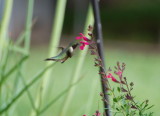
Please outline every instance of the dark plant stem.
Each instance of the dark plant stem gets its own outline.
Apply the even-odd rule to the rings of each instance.
[[[95,26],[96,38],[95,38],[97,43],[97,47],[99,55],[99,57],[100,57],[102,61],[102,65],[104,66],[100,67],[100,72],[105,72],[105,64],[104,55],[103,50],[104,52],[103,46],[103,42],[102,29],[100,16],[99,5],[98,0],[91,0],[93,8],[95,22]],[[109,109],[109,105],[108,102],[109,104],[109,99],[107,93],[107,89],[105,88],[108,88],[106,84],[105,82],[104,84],[103,80],[102,82],[103,78],[101,75],[101,79],[102,91],[103,91],[105,100],[107,100],[107,102],[104,101],[105,113],[106,116],[111,116]]]

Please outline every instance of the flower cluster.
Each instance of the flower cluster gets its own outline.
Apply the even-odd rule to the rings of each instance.
[[[93,42],[92,39],[93,41],[92,30],[93,32],[93,28],[94,27],[90,26],[88,28],[88,36],[92,38],[91,39],[87,38],[83,33],[79,33],[80,36],[78,36],[74,39],[79,40],[81,41],[78,43],[82,44],[80,46],[80,50],[84,50],[85,46],[88,45],[90,46]]]
[[[91,31],[87,34],[91,37],[91,39],[87,38],[83,33],[79,33],[80,36],[78,36],[74,39],[78,40],[82,40],[78,43],[82,44],[80,46],[80,50],[84,50],[85,46],[88,45],[89,45],[89,50],[90,48],[91,55],[97,55],[95,56],[99,57],[98,52],[97,54],[97,49],[96,44],[93,39],[92,32],[91,34],[92,29],[89,29],[92,27],[88,27],[90,28],[87,30]],[[104,74],[106,75],[102,77],[105,78],[111,78],[112,81],[118,83],[119,83],[121,82],[117,80],[112,74],[113,73],[108,73],[108,75]],[[95,59],[95,66],[102,67],[103,68],[102,62],[100,58],[96,58]],[[122,71],[118,70],[120,71],[114,73],[117,75],[119,75],[120,79],[122,75]],[[105,72],[101,72],[99,74],[103,73]]]
[[[80,45],[80,50],[84,50],[85,46],[88,45],[89,45],[89,41],[91,41],[85,36],[83,35],[85,34],[80,33],[80,36],[78,36],[77,35],[76,40],[83,40],[81,41],[80,41],[81,47]]]
[[[108,71],[109,72],[106,77],[107,78],[111,78],[113,82],[120,83],[124,84],[124,82],[122,78],[122,74],[125,68],[125,63],[122,63],[122,69],[119,62],[117,62],[117,67],[115,66],[116,71],[114,71],[114,74],[118,76],[120,81],[119,81],[115,78],[111,72],[110,67]]]

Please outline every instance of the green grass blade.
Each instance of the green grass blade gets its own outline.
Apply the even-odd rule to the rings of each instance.
[[[86,106],[84,113],[84,114],[88,114],[91,113],[93,105],[94,98],[95,90],[96,90],[98,86],[97,79],[93,79],[92,84],[91,82],[91,87],[89,88],[90,90],[90,94],[89,92],[88,96],[89,94],[87,102],[85,108]],[[93,113],[93,112],[92,111],[92,113]]]
[[[30,26],[26,26],[26,28],[25,31],[22,31],[22,33],[19,36],[15,42],[15,45],[19,45],[22,44],[23,41],[24,41],[24,39],[27,39],[25,37],[26,36],[26,31],[29,27],[31,31],[32,28],[33,27],[37,20],[36,19],[33,19],[32,23],[30,22],[32,20],[29,18],[28,20],[30,21],[26,21],[30,23],[26,23],[26,25],[30,25]],[[33,8],[33,4],[31,4]],[[33,14],[30,14],[30,15],[33,15]],[[30,36],[27,37],[30,38]],[[33,11],[33,9],[31,11]],[[29,11],[28,12],[29,12]],[[29,13],[28,13],[29,14]],[[29,17],[29,16],[28,16]],[[31,16],[30,17],[31,17]],[[30,42],[29,43],[30,43]]]
[[[56,11],[55,13],[55,17],[53,25],[53,29],[51,37],[51,43],[50,41],[51,45],[50,43],[49,56],[47,57],[55,56],[57,51],[56,45],[57,47],[59,44],[61,34],[63,25],[65,12],[66,2],[68,0],[58,0],[57,3]],[[47,93],[48,87],[47,85],[50,80],[51,75],[52,71],[51,69],[49,70],[48,70],[44,76],[47,78],[44,78],[43,82],[44,80],[44,82],[42,86],[44,87],[44,93],[43,93],[44,95],[46,91]],[[47,66],[48,65],[52,63],[54,62],[47,62]]]
[[[85,57],[87,53],[87,47],[86,49],[80,52],[79,55],[79,56],[77,61],[75,70],[72,72],[74,72],[70,83],[71,84],[77,81],[79,77],[80,73],[81,75],[81,71],[85,58]],[[63,106],[62,109],[62,111],[60,111],[60,115],[58,116],[63,116],[67,114],[68,109],[74,95],[76,88],[76,86],[73,87],[73,89],[72,87],[68,93]],[[89,5],[87,17],[85,27],[84,31],[85,29],[86,31],[86,29],[89,25],[93,25],[94,23],[94,21],[92,9],[91,5]],[[86,33],[85,33],[86,35],[88,34]]]
[[[7,45],[9,46],[4,50],[4,52],[1,65],[0,67],[1,69],[0,68],[1,72],[0,70],[1,80],[3,78],[7,64],[9,57],[9,53],[10,53],[9,49],[11,48],[11,45]]]
[[[35,111],[36,109],[36,108],[34,104],[34,100],[31,94],[31,93],[27,87],[26,91],[31,104],[32,107]],[[26,87],[27,85],[26,81],[22,73],[22,69],[21,71],[22,67],[22,64],[19,68],[20,68],[19,71],[19,75],[21,79],[24,86]]]
[[[15,42],[15,45],[20,45],[22,43],[24,39],[26,34],[24,33],[26,32],[22,32],[19,36]]]
[[[2,18],[1,26],[0,27],[0,60],[1,62],[2,53],[4,48],[6,44],[6,41],[5,41],[7,38],[9,23],[10,19],[12,10],[13,2],[13,0],[5,0],[5,5],[4,14]]]
[[[50,47],[49,52],[49,56],[47,57],[50,57],[56,55],[57,50],[55,46],[58,46],[59,44],[61,34],[62,30],[63,23],[64,19],[65,11],[66,4],[66,0],[58,0],[57,2],[55,16],[53,26],[51,37]],[[41,88],[43,88],[42,92],[41,90],[40,93],[37,94],[36,105],[37,108],[40,108],[40,101],[42,101],[44,97],[48,91],[49,90],[48,83],[49,83],[52,71],[52,69],[50,69],[47,71],[46,72],[44,76],[45,77],[42,82]],[[54,62],[47,62],[46,66],[47,64],[47,66],[51,64],[52,63],[56,63]],[[35,116],[33,115],[36,115],[36,112],[32,111],[31,114],[31,115]],[[40,100],[41,98],[42,100]],[[40,96],[42,97],[39,97]]]
[[[63,91],[55,98],[52,100],[50,101],[52,102],[50,102],[38,113],[42,114],[43,113],[50,107],[55,103],[65,94],[74,86],[78,84],[84,77],[85,76],[81,76],[81,78],[79,78],[76,82],[71,84],[72,85],[68,85],[70,86],[68,87]]]
[[[24,55],[28,54],[28,53],[24,48],[14,45],[12,48],[12,50],[18,53],[20,53]]]
[[[6,80],[7,79],[8,79],[11,74],[15,71],[16,71],[16,70],[20,64],[21,65],[28,57],[29,56],[23,56],[25,57],[21,58],[21,60],[14,65],[3,77],[0,82],[0,88],[2,85]]]
[[[41,114],[45,112],[49,107],[55,103],[65,94],[70,90],[73,85],[70,85],[70,86],[59,94],[55,99],[51,100],[51,102],[46,105],[39,113]]]
[[[10,108],[14,103],[15,102],[17,101],[19,97],[20,97],[25,93],[23,92],[27,92],[25,91],[30,88],[36,81],[40,79],[47,70],[56,64],[57,63],[50,65],[45,68],[32,78],[32,80],[19,92],[8,102],[10,103],[3,105],[5,106],[0,107],[0,114],[2,114]]]
[[[28,0],[28,7],[27,16],[26,23],[25,36],[25,49],[28,53],[29,52],[30,44],[31,32],[32,20],[33,12],[34,4],[34,0]]]

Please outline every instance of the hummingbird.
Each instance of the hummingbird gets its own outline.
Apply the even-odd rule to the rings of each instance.
[[[71,58],[73,55],[73,53],[76,48],[79,44],[80,43],[72,42],[65,48],[61,47],[58,47],[62,49],[62,50],[58,55],[50,58],[45,59],[45,61],[55,61],[63,63],[69,58]]]

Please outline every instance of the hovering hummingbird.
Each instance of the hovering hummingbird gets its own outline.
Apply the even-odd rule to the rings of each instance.
[[[79,44],[80,43],[72,42],[65,48],[61,47],[58,47],[62,49],[62,50],[57,56],[45,59],[45,61],[55,61],[63,63],[69,58],[71,58],[73,55],[73,53],[76,48]]]

